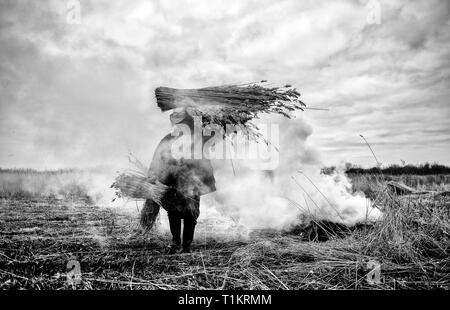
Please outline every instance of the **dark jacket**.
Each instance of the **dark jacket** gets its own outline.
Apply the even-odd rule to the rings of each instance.
[[[206,159],[175,159],[172,155],[171,149],[174,141],[180,137],[167,134],[161,141],[155,151],[153,159],[150,168],[150,172],[154,174],[160,182],[175,189],[183,195],[197,198],[202,195],[212,192],[216,190],[213,169],[210,160]]]

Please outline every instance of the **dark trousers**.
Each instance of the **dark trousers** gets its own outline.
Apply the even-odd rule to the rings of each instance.
[[[181,220],[183,219],[184,228],[183,229],[183,247],[188,247],[191,245],[194,235],[195,227],[197,222],[197,218],[190,214],[183,214],[177,211],[172,211],[168,213],[169,221],[171,234],[172,234],[173,238],[172,240],[174,244],[179,245],[181,244]]]
[[[163,200],[163,207],[167,210],[172,238],[173,243],[177,245],[181,245],[181,222],[182,218],[184,223],[182,244],[184,248],[189,248],[193,240],[195,228],[199,214],[199,196],[193,197],[187,197],[181,194],[177,191],[168,191]]]

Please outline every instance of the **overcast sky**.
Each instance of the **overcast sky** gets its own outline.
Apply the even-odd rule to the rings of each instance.
[[[371,144],[381,162],[388,163],[436,161],[450,165],[450,136],[450,2],[446,0],[400,1],[330,1],[242,1],[198,1],[92,1],[80,0],[81,16],[79,25],[73,10],[67,8],[68,1],[0,1],[0,167],[61,168],[116,164],[126,156],[128,150],[149,160],[158,141],[169,129],[168,117],[157,109],[153,92],[154,88],[161,85],[181,88],[196,87],[266,79],[276,84],[292,84],[300,91],[306,104],[313,107],[327,107],[330,111],[306,111],[303,118],[314,127],[309,143],[319,149],[326,164],[347,161],[368,166],[374,163],[370,152],[358,135],[363,134]],[[377,23],[377,3],[380,8],[380,24]]]

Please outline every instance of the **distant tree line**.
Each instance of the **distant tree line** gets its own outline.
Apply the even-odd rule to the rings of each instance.
[[[353,164],[349,163],[345,163],[345,173],[350,174],[379,174],[380,172],[387,175],[425,175],[446,174],[450,174],[450,167],[436,163],[430,163],[426,162],[426,163],[415,165],[409,164],[397,165],[399,164],[394,164],[384,167],[379,167],[363,168]],[[333,173],[336,169],[336,167],[332,166],[322,168],[322,174],[329,174]]]
[[[38,170],[30,168],[0,168],[0,173],[4,173],[25,174],[56,174],[54,175],[61,174],[70,173],[81,172],[81,170],[77,169],[72,169],[68,168],[68,169],[47,170]]]

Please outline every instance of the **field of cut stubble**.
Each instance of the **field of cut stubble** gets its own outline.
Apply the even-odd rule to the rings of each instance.
[[[81,199],[48,197],[31,197],[27,195],[3,195],[0,201],[0,289],[425,289],[450,288],[449,234],[450,196],[437,194],[397,196],[387,192],[380,193],[378,198],[384,206],[385,219],[376,225],[364,226],[334,234],[332,229],[327,230],[329,235],[325,242],[305,237],[306,231],[311,237],[311,230],[297,229],[286,232],[261,232],[244,241],[217,241],[212,239],[196,240],[191,254],[166,255],[165,250],[170,237],[166,235],[144,235],[138,227],[138,215],[120,214],[111,209],[97,207],[85,197]],[[66,279],[66,265],[71,260],[76,260],[80,263],[81,282],[74,285]],[[322,228],[321,223],[317,222],[312,231]]]

